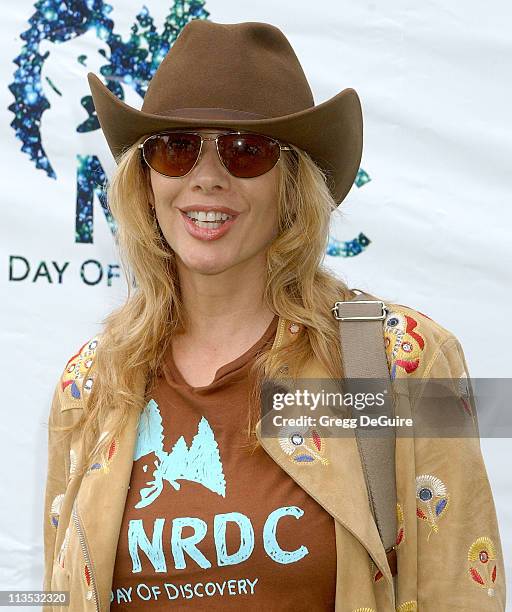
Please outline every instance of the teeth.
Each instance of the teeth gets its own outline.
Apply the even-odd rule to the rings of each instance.
[[[200,221],[194,220],[194,224],[199,227],[203,228],[212,229],[216,229],[220,228],[223,224],[224,222],[220,221],[218,222],[204,221]]]
[[[218,222],[225,221],[232,218],[232,216],[222,212],[210,211],[207,212],[203,211],[187,211],[186,214],[189,217],[197,221],[208,222]]]

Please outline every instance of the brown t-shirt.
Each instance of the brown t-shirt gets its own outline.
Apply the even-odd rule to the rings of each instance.
[[[273,343],[278,321],[277,314],[260,340],[238,358],[218,369],[212,384],[194,388],[184,380],[174,362],[171,349],[166,355],[162,372],[140,419],[130,484],[120,532],[112,585],[111,610],[213,610],[334,611],[336,572],[336,550],[333,518],[260,448],[252,455],[238,444],[244,440],[249,397],[248,371],[257,353]]]

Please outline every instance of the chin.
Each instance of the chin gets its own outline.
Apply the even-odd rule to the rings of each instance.
[[[200,261],[196,259],[182,259],[182,263],[185,268],[191,272],[207,275],[215,275],[223,272],[234,266],[238,262],[233,262],[229,263],[225,261],[219,261],[218,258],[210,260],[204,260]]]

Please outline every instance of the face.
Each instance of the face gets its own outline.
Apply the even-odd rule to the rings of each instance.
[[[156,215],[165,239],[176,254],[178,267],[206,275],[215,275],[231,270],[242,273],[252,265],[265,265],[265,251],[277,234],[277,203],[279,162],[267,173],[254,178],[238,178],[231,175],[219,159],[214,141],[204,141],[200,157],[188,175],[180,178],[166,177],[150,169],[151,184]],[[222,225],[218,219],[210,225],[208,219],[216,219],[211,212],[219,208],[223,218],[230,216]],[[199,210],[208,215],[207,220],[197,221],[186,215],[185,209],[196,218]],[[215,136],[221,132],[210,129],[195,129],[205,135]]]

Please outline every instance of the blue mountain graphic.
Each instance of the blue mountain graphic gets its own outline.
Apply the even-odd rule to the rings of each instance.
[[[189,449],[183,435],[176,441],[170,453],[163,451],[163,445],[164,435],[161,414],[157,403],[152,398],[145,407],[140,417],[134,454],[134,461],[153,452],[157,458],[155,462],[156,468],[153,474],[154,479],[146,483],[150,486],[140,489],[141,499],[134,508],[142,508],[151,504],[161,493],[166,479],[177,491],[182,486],[176,480],[187,480],[201,484],[224,498],[226,483],[217,443],[212,430],[206,418],[202,417],[198,424],[198,430]]]

